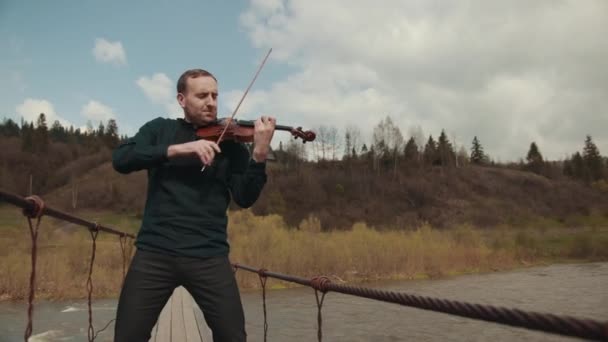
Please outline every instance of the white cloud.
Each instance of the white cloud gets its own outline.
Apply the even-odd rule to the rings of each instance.
[[[147,97],[155,103],[162,103],[166,101],[170,98],[172,94],[172,90],[173,82],[169,79],[167,75],[163,73],[157,73],[150,77],[141,77],[135,82],[142,90]]]
[[[174,90],[175,83],[164,73],[156,73],[150,77],[143,76],[138,79],[136,83],[146,96],[153,103],[161,106],[168,116],[176,118],[177,117],[183,117],[183,111],[177,102],[176,97],[176,90]]]
[[[19,116],[23,117],[24,120],[36,124],[38,118],[41,113],[44,113],[47,122],[47,126],[51,126],[56,119],[64,126],[69,126],[70,124],[68,121],[60,117],[56,112],[52,103],[49,100],[28,98],[23,102],[16,107],[16,111]]]
[[[95,42],[95,46],[92,51],[94,56],[97,61],[105,63],[111,63],[117,65],[124,65],[127,63],[126,56],[122,43],[120,41],[112,42],[102,38],[98,38]]]
[[[536,141],[544,155],[556,159],[581,148],[586,134],[591,134],[602,153],[608,153],[608,100],[608,40],[608,2],[601,0],[580,1],[490,2],[481,0],[465,2],[443,2],[386,0],[381,7],[370,1],[335,1],[322,3],[307,1],[254,0],[241,16],[241,22],[253,44],[263,50],[273,47],[272,61],[289,65],[295,72],[266,89],[250,92],[241,110],[257,114],[268,113],[277,116],[279,123],[307,126],[331,124],[341,129],[349,123],[355,123],[370,137],[373,126],[389,114],[406,135],[409,127],[421,125],[427,135],[437,137],[442,128],[468,147],[474,135],[479,137],[487,152],[502,160],[515,160],[524,156],[531,141]],[[230,91],[222,95],[229,107],[233,109],[243,91]]]
[[[90,100],[87,104],[82,107],[81,113],[82,115],[93,122],[103,122],[104,124],[110,119],[115,119],[116,115],[111,108],[99,102],[94,100]]]

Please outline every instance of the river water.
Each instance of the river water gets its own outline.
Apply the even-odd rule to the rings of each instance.
[[[545,266],[490,274],[461,276],[438,280],[402,281],[367,283],[362,286],[427,296],[559,314],[608,321],[608,263],[589,263]],[[578,341],[575,339],[423,310],[334,293],[327,293],[323,307],[323,341],[503,341]],[[317,341],[317,311],[314,291],[309,288],[284,289],[267,292],[268,332],[268,341]],[[67,301],[57,302],[37,301],[35,308],[34,335],[29,341],[87,341],[88,317],[85,301]],[[22,303],[0,303],[0,342],[23,341],[27,306]],[[263,341],[263,318],[261,291],[243,291],[242,296],[246,318],[249,341]],[[115,316],[116,300],[96,300],[93,305],[95,329],[99,329]],[[97,341],[111,341],[113,325],[109,325],[108,332],[102,332]]]

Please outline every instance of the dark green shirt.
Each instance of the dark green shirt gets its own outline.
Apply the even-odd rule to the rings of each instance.
[[[227,209],[232,198],[238,206],[245,208],[250,207],[258,198],[266,182],[265,162],[257,163],[251,157],[248,149],[244,144],[228,141],[220,142],[221,153],[215,156],[213,164],[201,172],[202,162],[197,158],[167,158],[167,150],[170,145],[183,143],[197,140],[195,127],[182,119],[168,119],[159,117],[143,125],[135,136],[115,149],[112,157],[114,169],[122,174],[145,169],[148,173],[148,183],[147,196],[142,224],[136,240],[137,247],[141,249],[179,256],[202,257],[221,255],[228,255],[229,249],[227,238]]]

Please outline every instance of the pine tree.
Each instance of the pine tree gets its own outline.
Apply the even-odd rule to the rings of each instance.
[[[61,124],[57,119],[53,123],[49,132],[50,139],[54,141],[67,142],[68,135],[67,133]]]
[[[48,136],[48,129],[46,121],[46,117],[44,113],[40,113],[40,114],[37,120],[36,129],[34,135],[34,149],[36,152],[45,153],[48,149],[48,145],[49,141]]]
[[[411,137],[406,144],[404,150],[404,157],[407,162],[417,162],[419,159],[419,154],[418,147],[415,141],[414,137]]]
[[[18,125],[11,119],[6,119],[6,117],[0,125],[0,135],[8,137],[18,137],[20,134],[20,130]]]
[[[574,178],[578,179],[583,180],[585,176],[588,172],[587,173],[586,166],[584,160],[582,156],[579,152],[576,152],[572,157],[572,166],[573,174]]]
[[[442,130],[441,134],[438,140],[437,149],[437,156],[441,165],[445,166],[449,166],[454,164],[455,158],[455,153],[451,143],[450,143],[444,130]]]
[[[25,152],[34,152],[34,131],[33,124],[29,124],[22,119],[21,136],[21,150]]]
[[[101,121],[100,122],[98,128],[96,132],[96,136],[101,140],[103,140],[105,133],[106,132],[105,127]]]
[[[488,159],[483,150],[483,148],[476,136],[475,136],[472,143],[470,162],[474,164],[481,165],[486,163]]]
[[[587,135],[583,152],[583,158],[588,174],[584,176],[586,181],[596,181],[602,178],[603,174],[603,167],[602,158],[598,149],[596,145],[594,144],[590,135]]]
[[[574,178],[574,171],[572,159],[566,158],[563,163],[563,171],[562,171],[564,175],[570,177]]]
[[[114,147],[118,146],[119,141],[118,128],[115,119],[109,119],[107,125],[105,129],[105,133],[104,137],[106,145],[107,146],[111,149],[116,148]]]
[[[425,164],[430,165],[434,165],[437,160],[437,147],[432,135],[430,135],[425,146],[423,153],[423,159]]]
[[[544,167],[544,161],[541,153],[540,152],[538,147],[535,142],[532,142],[529,149],[526,159],[527,163],[525,168],[537,174],[541,174]]]

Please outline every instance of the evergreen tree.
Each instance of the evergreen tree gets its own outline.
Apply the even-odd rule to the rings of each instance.
[[[50,130],[49,131],[50,140],[62,142],[67,142],[68,133],[67,135],[67,133],[61,124],[58,120],[55,120],[52,125]]]
[[[441,165],[446,166],[453,165],[455,160],[455,153],[451,143],[449,141],[443,129],[438,140],[437,149],[437,156],[438,160]]]
[[[404,157],[406,161],[411,162],[417,162],[419,159],[419,154],[418,147],[415,141],[414,137],[411,137],[406,144],[404,150]]]
[[[438,160],[437,155],[437,147],[432,135],[430,135],[425,146],[423,153],[423,159],[425,164],[432,165]]]
[[[105,132],[105,127],[101,121],[100,122],[98,128],[96,132],[96,137],[101,140],[103,141],[103,139],[105,135],[106,131]]]
[[[571,161],[572,163],[572,170],[574,178],[577,179],[583,180],[585,176],[588,172],[587,173],[586,166],[584,160],[582,156],[579,152],[576,152],[573,156]]]
[[[573,163],[571,159],[570,158],[566,158],[563,163],[563,174],[569,177],[570,177],[574,178],[574,174]]]
[[[46,121],[46,117],[44,113],[40,113],[40,114],[37,120],[36,129],[34,135],[34,149],[36,152],[45,153],[48,149],[48,145],[49,141],[48,136],[48,129]]]
[[[472,144],[470,160],[471,163],[479,165],[487,163],[487,159],[488,159],[483,150],[483,147],[475,135]]]
[[[526,164],[526,169],[537,174],[541,174],[544,166],[544,161],[541,153],[540,152],[538,147],[535,142],[532,142],[528,151],[526,159],[527,163]]]
[[[115,119],[109,119],[106,127],[105,136],[104,135],[106,146],[107,146],[111,149],[116,148],[114,147],[118,146],[119,141],[118,128]]]
[[[22,123],[21,134],[22,138],[21,143],[21,150],[25,152],[34,152],[34,131],[33,124],[29,124],[22,119]]]
[[[11,119],[6,119],[6,117],[0,125],[0,135],[8,137],[18,137],[20,134],[20,129],[17,123],[15,122]]]
[[[597,147],[593,142],[591,136],[587,135],[583,152],[583,159],[588,173],[584,176],[586,181],[596,181],[602,178],[603,174],[603,165],[602,158],[599,151]]]

